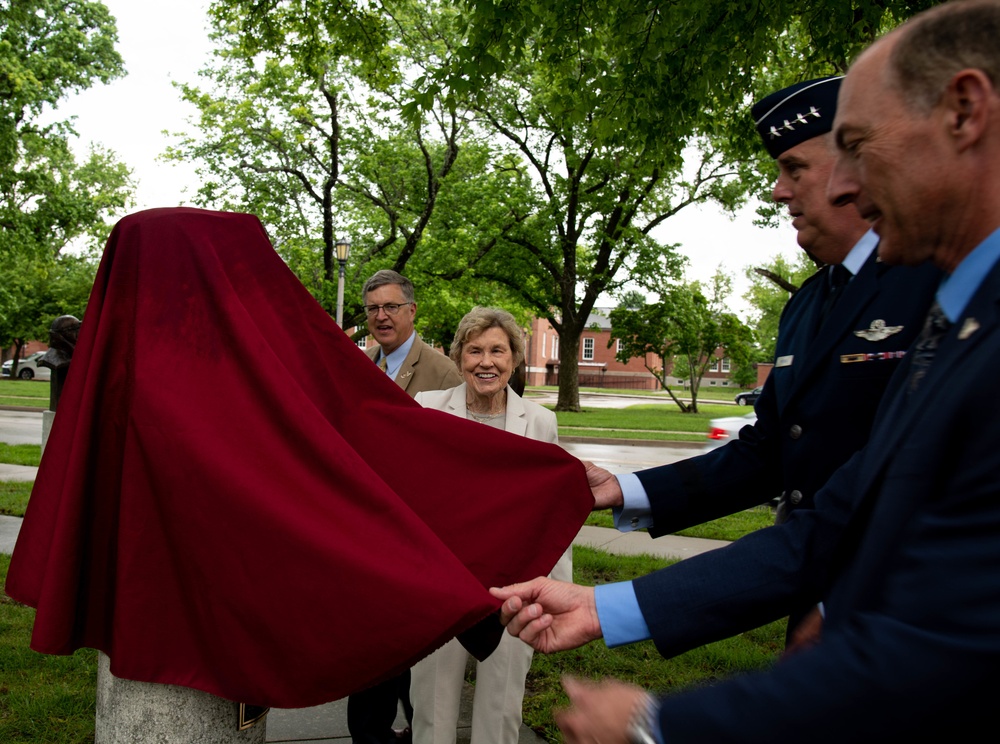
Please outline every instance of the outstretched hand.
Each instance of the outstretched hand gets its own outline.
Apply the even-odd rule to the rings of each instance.
[[[630,744],[629,723],[641,706],[648,705],[649,695],[639,687],[612,679],[608,679],[598,683],[590,682],[571,677],[564,677],[562,682],[570,701],[570,707],[556,713],[555,720],[568,744]]]
[[[510,634],[518,637],[539,652],[547,653],[576,648],[603,636],[596,609],[593,587],[585,587],[541,577],[528,582],[490,589],[492,595],[502,600],[501,620]]]
[[[593,511],[617,507],[622,507],[624,502],[622,491],[617,479],[611,472],[588,461],[584,461],[588,482],[595,500]]]

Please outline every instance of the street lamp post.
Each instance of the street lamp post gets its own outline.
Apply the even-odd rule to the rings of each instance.
[[[337,299],[337,306],[336,321],[339,327],[343,328],[343,312],[344,296],[345,268],[349,255],[351,244],[349,240],[338,240],[335,247],[339,269]]]

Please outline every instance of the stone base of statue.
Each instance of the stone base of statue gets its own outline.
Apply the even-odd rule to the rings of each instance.
[[[189,688],[119,679],[110,673],[110,657],[99,652],[97,679],[97,702],[95,744],[195,744],[264,744],[266,740],[266,716],[241,731],[240,726],[240,704]]]
[[[42,416],[42,439],[41,443],[42,451],[44,451],[54,420],[56,412],[51,410],[44,410]]]

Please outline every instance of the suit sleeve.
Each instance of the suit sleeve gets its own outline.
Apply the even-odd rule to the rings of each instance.
[[[872,580],[875,588],[858,597],[849,581],[832,589],[821,644],[780,662],[769,672],[741,677],[689,693],[665,698],[661,710],[662,729],[669,744],[700,741],[743,742],[945,741],[979,738],[995,705],[996,681],[1000,665],[1000,464],[994,448],[1000,433],[1000,412],[968,406],[958,427],[936,421],[949,437],[925,436],[923,448],[904,440],[901,451],[883,475],[868,532],[851,570]]]
[[[830,568],[859,498],[854,487],[857,455],[832,476],[829,486],[817,495],[817,509],[794,511],[786,524],[756,531],[723,548],[696,556],[633,581],[637,599],[656,647],[664,657],[671,657],[695,647],[731,636],[786,616],[794,609],[821,599],[824,588],[828,585]]]
[[[755,424],[743,427],[738,438],[713,451],[672,464],[636,473],[649,498],[653,524],[648,530],[654,538],[761,504],[779,495],[781,488],[780,450],[775,432],[778,428],[777,403],[773,384],[770,378],[755,406],[758,418]]]

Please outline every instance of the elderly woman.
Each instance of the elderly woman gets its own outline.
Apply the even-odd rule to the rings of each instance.
[[[519,396],[507,385],[512,373],[525,356],[521,330],[512,315],[501,309],[476,307],[460,321],[449,355],[465,379],[463,384],[449,390],[421,392],[414,398],[424,406],[444,411],[490,426],[546,442],[557,442],[557,417],[550,411]],[[532,656],[532,648],[505,632],[498,647],[488,659],[477,664],[472,723],[471,744],[517,744],[522,718],[521,713],[525,682]],[[455,744],[460,702],[468,654],[456,639],[413,666],[411,674],[411,698],[413,709],[413,744]],[[551,577],[571,582],[571,557],[568,549],[551,573]]]

